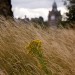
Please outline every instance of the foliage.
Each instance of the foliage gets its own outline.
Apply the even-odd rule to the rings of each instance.
[[[41,45],[41,41],[39,40],[35,40],[31,42],[27,48],[28,50],[29,48],[29,53],[33,54],[34,55],[38,55],[42,54],[41,51],[42,53]]]
[[[62,25],[66,28],[73,28],[74,30],[75,26],[75,0],[62,0],[64,1],[64,5],[65,5],[68,11],[69,12],[64,13],[66,14],[66,19],[63,23],[62,21]]]
[[[31,54],[37,58],[38,59],[40,64],[42,68],[46,74],[47,75],[52,75],[51,71],[49,72],[46,66],[46,62],[44,58],[43,52],[42,51],[42,47],[41,49],[42,45],[41,47],[42,43],[40,40],[35,40],[31,42],[27,48],[29,50],[29,54]]]
[[[67,7],[69,11],[67,14],[66,12],[67,18],[68,16],[67,20],[71,22],[75,21],[75,0],[69,0],[69,4]],[[68,1],[68,0],[67,0],[67,1]]]
[[[0,0],[0,15],[3,15],[5,17],[9,17],[7,16],[13,17],[13,13],[11,9],[12,9],[11,0]]]
[[[42,16],[38,17],[40,18],[32,18],[31,21],[32,22],[36,23],[41,26],[43,26],[44,22],[44,20]]]

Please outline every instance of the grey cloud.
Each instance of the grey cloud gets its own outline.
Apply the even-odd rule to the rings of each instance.
[[[13,8],[12,9],[14,13],[14,17],[18,18],[19,17],[24,18],[26,14],[28,16],[26,17],[33,18],[31,17],[36,17],[43,16],[46,21],[47,19],[48,13],[52,6],[52,2],[53,4],[54,0],[12,0],[12,4]],[[66,12],[63,6],[62,0],[56,0],[59,10],[63,11],[62,12],[62,13]]]
[[[47,8],[51,7],[54,0],[12,0],[12,3],[13,7],[19,7],[22,8],[20,7],[27,8]],[[63,5],[62,0],[56,0],[57,3],[59,7]]]

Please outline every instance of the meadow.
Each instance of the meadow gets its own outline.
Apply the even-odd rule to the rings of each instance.
[[[59,29],[45,28],[43,29],[38,24],[36,28],[33,23],[25,23],[21,21],[19,22],[15,22],[14,20],[10,19],[6,20],[5,18],[1,17],[0,20],[0,75],[75,75],[75,30],[71,29],[64,29],[66,28]],[[40,40],[42,42],[41,45],[42,50],[42,54],[44,58],[38,58],[38,54],[36,57],[35,53],[37,52],[34,52],[34,55],[30,53],[28,53],[29,50],[27,49],[28,45],[34,40]],[[45,69],[41,68],[44,66]]]

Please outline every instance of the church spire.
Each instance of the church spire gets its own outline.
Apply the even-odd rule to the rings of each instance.
[[[57,4],[55,0],[54,1],[54,2],[52,6],[53,11],[54,10],[57,10]]]
[[[54,28],[57,28],[60,23],[62,19],[62,17],[60,11],[58,11],[57,6],[57,4],[55,0],[54,1],[52,5],[52,9],[53,10],[49,11],[48,20],[48,25],[49,25]]]

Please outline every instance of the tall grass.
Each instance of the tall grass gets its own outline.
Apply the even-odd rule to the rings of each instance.
[[[0,21],[0,74],[7,75],[47,75],[47,70],[52,72],[52,75],[75,75],[75,30],[70,29],[66,30],[68,29],[50,29],[52,28],[40,29],[42,28],[38,26],[36,29],[32,23],[30,23],[28,24],[21,21],[16,22],[10,19],[9,20],[5,20],[5,18],[1,18]],[[41,56],[39,53],[34,55],[34,57],[32,54],[28,54],[28,49],[26,49],[27,45],[32,41],[37,39],[41,40],[43,42],[42,45],[42,51]],[[44,69],[40,67],[45,67],[45,69]]]

